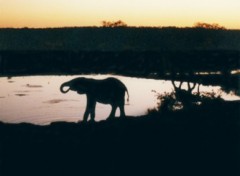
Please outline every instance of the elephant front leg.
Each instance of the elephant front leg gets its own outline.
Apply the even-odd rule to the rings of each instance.
[[[90,107],[90,118],[92,119],[90,119],[93,123],[95,120],[95,112],[96,102],[93,102]]]
[[[88,108],[86,108],[83,118],[83,122],[87,122],[89,114],[90,114],[90,110],[89,112]]]
[[[94,121],[95,116],[95,112],[96,102],[94,99],[88,97],[87,100],[87,104],[85,112],[83,118],[83,122],[87,122],[88,118],[89,114],[92,122],[93,121]]]

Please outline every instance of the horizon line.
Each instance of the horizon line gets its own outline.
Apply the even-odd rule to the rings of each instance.
[[[240,28],[234,28],[216,29],[206,28],[202,27],[190,26],[128,26],[130,25],[125,26],[121,26],[109,27],[98,25],[94,25],[90,26],[58,26],[40,27],[30,27],[26,26],[20,27],[0,27],[0,29],[55,29],[72,28],[157,28],[161,29],[168,28],[185,29],[200,29],[198,28],[213,30],[240,30]]]

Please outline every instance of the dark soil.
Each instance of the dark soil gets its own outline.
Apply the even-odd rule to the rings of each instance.
[[[21,175],[25,176],[72,175],[107,175],[112,176],[117,175],[121,176],[126,175],[224,175],[232,176],[239,175],[240,148],[239,143],[240,135],[239,131],[240,119],[239,109],[240,105],[239,101],[231,102],[217,101],[213,101],[191,109],[172,112],[159,113],[138,117],[128,117],[124,119],[117,119],[98,122],[96,123],[78,123],[56,122],[46,126],[39,126],[31,124],[8,124],[0,123],[0,176],[12,176]]]

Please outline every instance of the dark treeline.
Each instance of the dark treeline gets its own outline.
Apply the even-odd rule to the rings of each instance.
[[[221,49],[228,50],[239,50],[240,46],[240,30],[225,30],[215,29],[193,28],[177,28],[173,27],[159,28],[143,27],[139,28],[133,27],[118,27],[114,28],[102,27],[83,27],[79,28],[58,28],[36,29],[31,29],[27,28],[17,29],[5,28],[7,29],[0,29],[0,50],[67,50],[80,51],[78,50],[87,51],[123,51],[127,50],[134,51],[148,51],[177,50],[217,50]]]
[[[163,76],[170,73],[182,73],[205,72],[214,72],[218,71],[224,74],[229,74],[233,70],[239,69],[240,51],[212,50],[214,51],[198,51],[163,51],[159,52],[149,51],[124,51],[118,52],[108,51],[102,52],[104,51],[0,51],[1,63],[1,74],[5,75],[32,74],[69,74],[110,73],[140,76]]]

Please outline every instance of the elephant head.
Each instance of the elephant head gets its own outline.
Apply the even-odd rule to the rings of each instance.
[[[87,90],[85,84],[86,86],[86,79],[84,78],[76,78],[74,79],[64,83],[60,86],[60,90],[62,93],[66,93],[70,91],[68,90],[76,91],[80,94],[85,94]],[[64,88],[66,87],[67,89]]]

